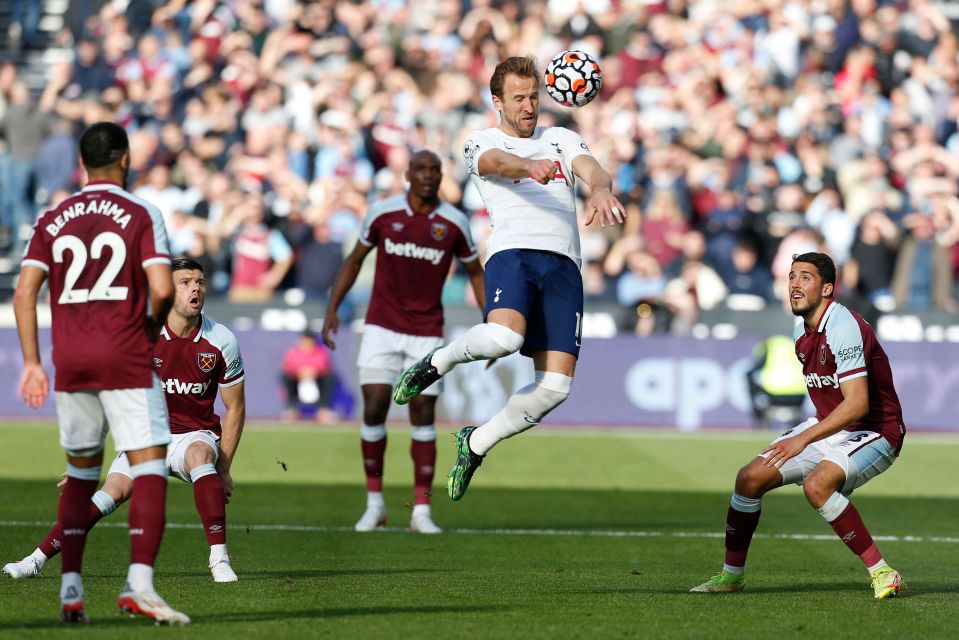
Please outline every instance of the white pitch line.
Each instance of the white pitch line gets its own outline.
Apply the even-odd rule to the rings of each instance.
[[[580,537],[631,538],[666,538],[711,539],[724,538],[724,532],[708,532],[609,530],[518,529],[499,528],[495,529],[457,528],[455,529],[444,529],[444,533],[519,536]],[[235,531],[250,531],[308,532],[325,533],[355,532],[353,527],[273,524],[231,524],[229,528]],[[883,542],[926,543],[959,544],[959,537],[941,536],[916,536],[874,535],[872,539]],[[779,539],[809,541],[831,541],[836,539],[836,535],[822,534],[757,534],[753,537],[760,539]],[[47,521],[0,521],[0,527],[42,527],[52,525]],[[202,529],[202,525],[195,523],[175,523],[167,522],[166,527],[172,529]],[[123,522],[99,522],[96,527],[127,528],[127,524]],[[378,531],[387,532],[407,532],[406,528],[392,527],[383,527]]]

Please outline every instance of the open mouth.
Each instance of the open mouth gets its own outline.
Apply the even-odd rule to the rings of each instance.
[[[191,296],[188,302],[191,307],[198,308],[200,307],[200,301],[199,296]]]

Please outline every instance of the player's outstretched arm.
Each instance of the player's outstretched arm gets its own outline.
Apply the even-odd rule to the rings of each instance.
[[[772,444],[760,453],[771,453],[764,462],[767,466],[778,467],[791,458],[798,454],[808,445],[828,437],[850,426],[868,413],[869,405],[869,395],[867,377],[863,376],[840,383],[840,389],[843,394],[843,401],[827,416],[817,424],[797,435]]]
[[[228,499],[233,491],[233,483],[230,471],[239,442],[244,428],[246,411],[245,406],[245,383],[241,381],[235,385],[220,388],[221,399],[226,409],[221,427],[220,454],[217,464],[217,469],[222,481],[225,495]]]
[[[601,221],[601,226],[620,224],[624,222],[626,215],[626,210],[622,203],[611,193],[612,183],[610,176],[599,164],[593,156],[586,154],[575,157],[572,164],[574,174],[583,180],[589,186],[590,194],[586,202],[587,226],[591,224],[598,214]]]
[[[42,366],[38,342],[37,303],[39,292],[46,277],[46,272],[41,268],[26,264],[21,270],[13,300],[13,304],[24,363],[18,390],[21,397],[30,408],[38,408],[42,406],[49,392],[49,380]]]
[[[556,162],[546,159],[533,160],[520,157],[498,149],[491,149],[482,153],[478,162],[478,171],[481,176],[495,175],[506,178],[519,179],[528,177],[542,184],[548,184],[556,175]]]
[[[335,343],[331,337],[337,333],[339,323],[337,313],[339,306],[355,282],[366,256],[372,251],[373,246],[368,246],[358,241],[353,250],[341,266],[332,288],[322,330],[323,343],[330,349],[335,349]]]

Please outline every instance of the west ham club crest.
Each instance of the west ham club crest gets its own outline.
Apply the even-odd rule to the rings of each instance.
[[[205,373],[208,373],[213,370],[216,364],[217,354],[212,352],[200,352],[198,355],[198,365],[200,370]]]
[[[433,222],[431,228],[431,235],[434,241],[441,241],[446,237],[448,229],[446,225],[442,223],[437,222]]]

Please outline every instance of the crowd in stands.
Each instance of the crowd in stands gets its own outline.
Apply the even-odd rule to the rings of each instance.
[[[30,94],[13,61],[0,65],[0,245],[16,252],[35,213],[78,187],[75,141],[83,125],[108,118],[126,126],[132,144],[131,190],[162,209],[175,253],[194,257],[207,267],[214,293],[240,301],[266,301],[282,290],[297,288],[308,298],[323,299],[371,201],[404,191],[404,171],[412,149],[431,148],[445,161],[441,196],[468,212],[480,247],[490,228],[483,203],[467,178],[460,148],[469,131],[496,125],[487,83],[496,63],[509,55],[535,54],[542,67],[559,50],[577,48],[599,57],[605,82],[600,97],[582,109],[561,108],[542,94],[541,123],[578,129],[609,173],[630,215],[625,228],[582,228],[587,300],[623,305],[629,330],[686,332],[703,308],[782,305],[791,254],[824,249],[840,263],[843,298],[862,308],[955,310],[959,247],[959,37],[930,0],[417,0],[317,0],[84,0],[89,13],[70,12],[57,44],[74,52],[72,61],[52,65],[42,95]],[[465,279],[452,279],[450,297],[465,298]]]

